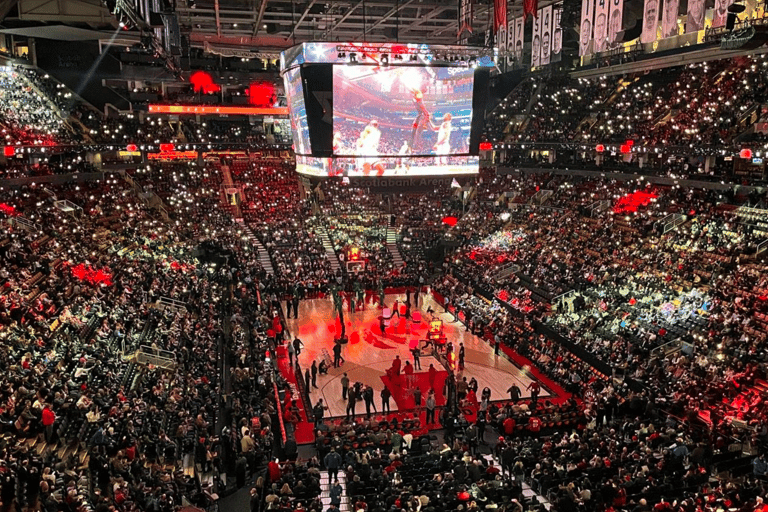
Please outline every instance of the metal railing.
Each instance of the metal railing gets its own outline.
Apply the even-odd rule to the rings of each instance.
[[[147,366],[153,366],[165,370],[174,371],[177,365],[176,358],[176,353],[155,348],[150,346],[143,345],[135,352],[135,363]]]

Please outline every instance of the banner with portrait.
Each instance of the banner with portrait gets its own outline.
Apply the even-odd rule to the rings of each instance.
[[[611,0],[596,0],[595,5],[594,38],[593,50],[595,53],[605,51],[607,48],[607,41],[608,25],[610,4]]]
[[[562,30],[561,23],[563,11],[562,4],[554,7],[553,13],[552,32],[553,34],[552,38],[550,62],[560,62],[562,57]]]
[[[524,34],[525,20],[522,16],[514,19],[514,32],[513,43],[514,47],[512,52],[516,63],[522,63],[524,44]]]
[[[678,35],[678,27],[677,23],[679,7],[679,0],[664,0],[664,3],[662,17],[662,38],[666,38],[673,37]]]
[[[592,26],[594,15],[594,4],[593,0],[582,0],[582,7],[579,37],[579,55],[581,56],[586,55],[589,51],[589,44],[592,38]]]
[[[531,46],[531,66],[536,67],[540,66],[541,48],[541,17],[539,12],[537,12],[533,19],[532,45]]]
[[[553,7],[550,5],[539,10],[539,17],[541,20],[541,28],[540,26],[541,38],[540,63],[542,66],[550,63],[552,35]]]
[[[696,32],[704,29],[705,25],[706,5],[706,0],[688,0],[687,18],[686,27],[686,33]]]
[[[619,42],[618,39],[623,29],[623,12],[624,4],[623,0],[610,0],[610,6],[608,30],[607,39],[608,43],[608,47],[613,47]]]
[[[712,28],[716,28],[720,27],[725,26],[727,18],[727,10],[728,6],[732,3],[732,0],[715,0],[714,10],[712,20]]]
[[[650,43],[656,40],[657,34],[659,15],[659,0],[645,0],[643,16],[643,26],[641,36],[641,43]]]

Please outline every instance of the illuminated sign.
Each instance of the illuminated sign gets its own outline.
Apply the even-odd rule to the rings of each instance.
[[[137,151],[119,151],[118,154],[119,157],[128,157],[141,156],[141,152]]]
[[[223,106],[183,105],[149,105],[148,113],[153,114],[189,114],[212,115],[266,115],[288,117],[288,107],[245,107]]]
[[[185,159],[190,160],[195,159],[199,156],[197,151],[164,151],[166,152],[154,153],[148,153],[146,157],[150,160],[180,160]]]

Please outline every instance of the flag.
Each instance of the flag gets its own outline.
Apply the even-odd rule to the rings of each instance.
[[[461,186],[458,182],[456,178],[453,178],[451,185],[451,188],[461,188]]]
[[[533,15],[534,17],[538,17],[537,11],[538,9],[538,0],[523,0],[523,11],[524,19],[527,19],[527,15]]]
[[[473,6],[473,0],[459,0],[459,30],[458,34],[459,39],[465,31],[472,33]]]
[[[498,33],[501,27],[507,28],[507,0],[494,0],[494,33]]]

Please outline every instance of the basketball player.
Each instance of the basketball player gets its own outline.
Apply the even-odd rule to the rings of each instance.
[[[398,159],[395,171],[395,175],[399,173],[399,171],[407,172],[410,168],[410,158],[405,158],[412,153],[407,141],[403,141],[403,143],[399,151],[399,155],[402,157]]]
[[[362,163],[362,170],[365,175],[369,175],[372,170],[377,170],[379,176],[385,173],[382,164],[378,160],[378,150],[381,134],[378,121],[373,118],[361,133],[356,143],[358,155],[363,157],[358,159],[358,166]]]
[[[323,159],[326,172],[327,176],[336,176],[341,174],[341,169],[339,168],[334,169],[334,157]],[[333,155],[336,156],[339,154],[341,147],[341,132],[336,132],[333,139],[332,146]]]
[[[426,128],[435,129],[431,121],[429,112],[427,110],[423,102],[423,94],[419,89],[414,89],[412,92],[412,99],[415,105],[417,112],[417,116],[414,121],[410,144],[411,151],[418,153],[420,152],[421,138],[422,133]]]
[[[434,145],[435,155],[446,155],[444,156],[438,156],[437,161],[438,165],[448,165],[448,159],[447,155],[450,154],[450,138],[452,130],[452,116],[450,113],[446,113],[443,118],[443,121],[438,129],[438,135],[436,144]]]

